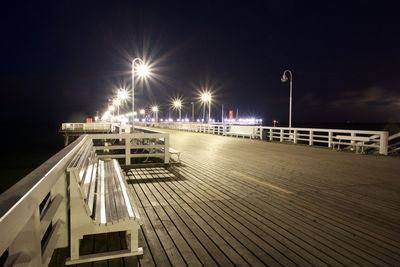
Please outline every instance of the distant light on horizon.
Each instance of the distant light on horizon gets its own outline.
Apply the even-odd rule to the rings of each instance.
[[[251,117],[249,118],[239,118],[238,120],[234,119],[224,119],[225,124],[226,123],[233,124],[262,124],[263,119]]]
[[[158,110],[158,106],[153,106],[152,109],[153,112],[158,112],[159,108]]]

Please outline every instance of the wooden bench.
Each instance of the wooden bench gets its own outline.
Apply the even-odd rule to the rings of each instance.
[[[178,163],[182,162],[180,160],[180,156],[181,152],[177,150],[170,147],[169,150],[169,152],[172,160],[172,156],[175,155],[177,159],[178,160],[174,160]]]
[[[340,141],[336,143],[337,145],[337,149],[340,150],[341,141],[343,140],[348,141],[354,142],[354,144],[350,144],[351,146],[355,146],[356,148],[356,153],[358,153],[360,147],[361,149],[361,153],[364,153],[364,148],[365,142],[369,142],[370,140],[370,138],[368,137],[354,136],[338,135],[334,137]],[[333,149],[335,149],[335,144],[334,142]]]
[[[139,255],[143,254],[143,249],[138,247],[138,232],[142,223],[139,216],[138,211],[135,207],[122,171],[117,160],[99,160],[96,155],[93,146],[92,140],[88,140],[81,148],[68,166],[67,171],[69,175],[70,219],[70,258],[67,259],[66,265]],[[79,255],[80,241],[84,235],[88,235],[125,231],[127,239],[128,248],[123,250],[85,255]]]
[[[239,137],[240,136],[244,138],[244,137],[248,137],[251,139],[255,137],[255,133],[254,128],[253,126],[245,126],[231,125],[229,131],[225,133],[227,135]]]

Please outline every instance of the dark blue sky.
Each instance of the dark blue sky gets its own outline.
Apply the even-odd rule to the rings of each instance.
[[[275,118],[287,122],[289,85],[279,82],[283,70],[289,68],[294,72],[294,87],[293,126],[296,122],[347,121],[375,122],[400,121],[400,84],[398,77],[400,66],[400,25],[395,2],[379,1],[306,1],[288,1],[136,1],[52,1],[47,3],[25,2],[9,3],[1,8],[0,81],[3,102],[1,106],[2,120],[61,121],[70,120],[80,114],[92,115],[97,111],[103,111],[108,97],[121,84],[130,84],[130,58],[144,55],[154,61],[157,80],[144,87],[138,86],[138,106],[158,102],[166,111],[170,96],[184,95],[188,109],[200,86],[207,84],[216,90],[214,114],[219,114],[221,103],[231,110],[238,108],[243,115],[258,115],[269,121]]]

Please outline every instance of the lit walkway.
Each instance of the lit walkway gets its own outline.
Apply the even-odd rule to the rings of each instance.
[[[127,175],[144,221],[143,233],[139,242],[144,249],[144,255],[138,261],[141,266],[193,266],[272,265],[298,265],[302,266],[345,265],[397,265],[400,261],[400,158],[359,155],[306,146],[279,144],[211,135],[171,131],[171,147],[182,151],[182,165],[170,168],[167,172],[163,169],[143,170],[128,170]],[[99,262],[92,265],[130,266],[134,260]],[[118,239],[108,238],[109,247],[120,246]],[[97,243],[92,241],[88,249],[97,249]]]

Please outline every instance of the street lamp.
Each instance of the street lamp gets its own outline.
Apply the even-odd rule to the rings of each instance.
[[[208,104],[208,109],[209,107],[208,114],[208,123],[210,123],[211,113],[211,97],[212,97],[210,92],[206,91],[202,93],[201,94],[201,101],[202,101],[204,106],[203,107],[203,122],[205,119],[205,106],[207,102]]]
[[[157,107],[156,105],[152,107],[152,110],[155,115],[155,122],[158,122],[158,110],[159,112],[158,105]]]
[[[145,109],[141,109],[140,108],[139,113],[142,117],[142,122],[145,117]]]
[[[182,104],[182,100],[178,98],[176,99],[174,99],[173,102],[173,107],[174,109],[178,109],[179,113],[179,121],[181,121],[181,114]]]
[[[285,70],[283,73],[281,80],[283,82],[287,82],[288,80],[287,74],[288,74],[290,75],[289,80],[290,86],[290,90],[289,107],[289,128],[291,128],[292,116],[292,83],[293,76],[291,71],[289,70]]]
[[[194,102],[191,102],[192,108],[192,123],[194,123]]]
[[[111,122],[113,122],[114,118],[114,114],[115,108],[112,104],[110,107],[109,105],[109,110],[111,113]]]
[[[120,111],[121,100],[117,97],[118,98],[114,98],[113,101],[113,106],[117,107],[117,117],[119,117]]]
[[[143,60],[140,58],[134,58],[132,62],[132,131],[133,133],[134,117],[134,111],[135,105],[134,101],[135,95],[135,72],[137,72],[138,76],[142,78],[145,78],[151,75],[149,66],[145,64]]]
[[[125,89],[120,88],[117,92],[117,98],[122,101],[126,101],[129,97],[129,94],[127,90]]]

